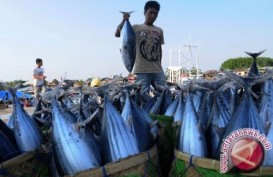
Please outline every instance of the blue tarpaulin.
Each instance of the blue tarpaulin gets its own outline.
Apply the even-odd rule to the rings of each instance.
[[[0,91],[0,100],[2,100],[6,99],[5,96],[6,98],[6,93],[8,93],[8,100],[11,100],[12,98],[12,96],[9,91]],[[29,94],[25,94],[24,92],[17,91],[16,94],[17,97],[20,98],[33,98],[33,96]]]

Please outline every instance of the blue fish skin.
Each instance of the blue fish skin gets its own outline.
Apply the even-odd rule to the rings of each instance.
[[[273,140],[273,122],[272,124],[273,118],[273,93],[272,95],[273,87],[273,81],[271,78],[264,83],[262,99],[261,100],[261,108],[259,114],[262,120],[263,125],[265,128],[266,134],[268,139],[272,146]],[[267,151],[265,151],[266,155],[263,162],[263,166],[273,166],[273,150],[271,149]]]
[[[149,125],[146,121],[145,118],[145,116],[143,116],[143,113],[137,105],[132,100],[131,102],[131,107],[133,119],[133,133],[136,138],[138,144],[138,148],[140,152],[143,152],[149,150],[154,144],[152,136]]]
[[[178,106],[180,99],[178,99],[182,96],[181,95],[180,93],[171,103],[166,110],[164,114],[164,115],[169,116],[174,116],[176,112],[176,110]]]
[[[132,127],[133,119],[132,121],[133,117],[131,108],[131,103],[128,92],[126,95],[126,97],[125,104],[122,110],[122,111],[121,115],[125,122],[127,126],[131,129],[134,127]]]
[[[271,78],[264,83],[264,85],[262,93],[262,98],[260,104],[260,109],[259,114],[262,120],[263,125],[265,128],[266,134],[268,134],[268,132],[269,128],[272,123],[273,119],[273,92],[272,94],[273,88],[273,81]]]
[[[268,166],[272,167],[273,165],[273,150],[272,148],[269,150],[265,151],[265,157],[263,162],[263,166]],[[273,126],[271,123],[271,125],[268,132],[267,137],[269,141],[271,144],[272,146],[273,138]]]
[[[177,98],[179,102],[178,103],[174,116],[174,122],[181,122],[182,124],[183,119],[184,109],[185,105],[182,95],[180,95],[179,98]]]
[[[229,82],[219,88],[219,90],[218,90],[222,98],[223,105],[227,108],[230,114],[232,115],[239,103],[239,95],[238,90],[242,88],[240,86],[237,82],[233,81],[231,82]]]
[[[14,157],[19,154],[17,147],[12,143],[4,133],[0,131],[0,158],[1,162],[5,161],[13,157]]]
[[[36,148],[45,142],[43,135],[41,130],[35,122],[26,112],[22,107],[18,99],[14,94],[13,97],[13,114],[12,112],[13,120],[12,125],[16,141],[18,146],[21,151],[28,151],[32,150]]]
[[[75,128],[76,118],[71,114],[67,111],[60,108],[60,106],[54,97],[52,100],[52,119],[53,117],[52,126],[52,143],[54,156],[56,163],[59,168],[59,173],[62,175],[73,175],[79,172],[90,169],[98,167],[101,165],[100,151],[99,150],[98,143],[92,133],[87,131],[84,128],[83,133]]]
[[[136,139],[133,134],[124,121],[122,117],[117,111],[115,107],[112,104],[106,96],[105,98],[104,107],[104,111],[102,125],[102,130],[100,140],[103,153],[103,164],[109,163],[110,162],[114,162],[132,155],[138,154],[140,152],[137,145]]]
[[[222,143],[222,140],[226,138],[229,134],[236,130],[244,128],[250,128],[258,130],[260,134],[264,134],[265,132],[263,125],[262,127],[262,122],[260,117],[259,116],[257,108],[253,99],[250,93],[250,87],[249,87],[244,90],[246,90],[244,94],[243,99],[232,116],[229,122],[226,127],[226,129],[218,145],[217,151],[216,152],[215,159],[219,159],[220,157],[220,151]]]
[[[157,98],[156,102],[155,102],[149,111],[150,114],[160,114],[160,113],[161,109],[160,111],[161,105],[162,105],[164,101],[163,102],[164,98],[164,92],[160,93],[162,94],[156,96]]]
[[[122,28],[121,33],[121,49],[120,49],[122,57],[123,62],[127,70],[131,73],[133,69],[134,64],[136,55],[136,44],[135,33],[129,21],[127,20],[126,20]]]
[[[188,154],[190,154],[199,157],[207,157],[207,152],[205,136],[196,111],[193,104],[192,98],[191,98],[190,94],[187,94],[186,98],[184,115],[183,116],[183,121],[181,126],[180,127],[178,137],[178,149]]]
[[[221,97],[220,93],[214,92],[214,102],[212,108],[210,117],[210,121],[209,126],[207,130],[207,135],[208,143],[207,141],[208,149],[208,153],[209,157],[214,157],[217,150],[218,145],[225,129],[231,117],[230,112],[229,114],[228,109],[226,109],[221,101]]]
[[[131,98],[127,92],[126,97],[125,105],[121,114],[125,122],[133,134],[136,139],[139,151],[142,152],[149,150],[154,144],[152,136],[149,125],[145,118],[145,115],[143,115],[143,111]]]
[[[2,132],[13,144],[13,145],[17,146],[13,131],[7,126],[5,122],[2,121],[2,119],[0,119],[0,132]]]

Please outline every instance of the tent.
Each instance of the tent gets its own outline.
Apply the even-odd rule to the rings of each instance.
[[[8,100],[11,100],[12,98],[12,96],[10,92],[6,90],[4,91],[0,91],[0,100],[4,100],[6,95],[7,92],[8,94]],[[33,96],[29,94],[27,94],[23,92],[17,91],[16,94],[17,97],[20,98],[33,98]]]

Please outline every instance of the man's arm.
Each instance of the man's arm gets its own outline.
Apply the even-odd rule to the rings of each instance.
[[[33,79],[39,79],[39,80],[47,78],[45,77],[47,76],[44,76],[43,72],[42,74],[38,74],[38,73],[34,71],[33,74]]]
[[[129,19],[130,15],[129,13],[123,13],[123,18],[121,22],[118,26],[115,33],[115,37],[120,37],[120,33],[123,26],[125,22],[125,21]]]
[[[47,77],[45,76],[43,76],[33,75],[33,78],[36,79],[43,79]]]
[[[160,61],[162,61],[162,45],[165,43],[164,38],[164,34],[162,29],[161,31],[161,39],[160,52]]]

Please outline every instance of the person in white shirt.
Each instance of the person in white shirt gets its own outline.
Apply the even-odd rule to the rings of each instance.
[[[41,66],[43,66],[43,62],[42,59],[38,58],[36,60],[36,67],[33,71],[33,75],[34,81],[33,80],[34,93],[34,97],[37,99],[41,98],[40,97],[40,93],[45,92],[46,90],[46,85],[45,80],[46,76],[44,74],[45,71],[44,70]]]

